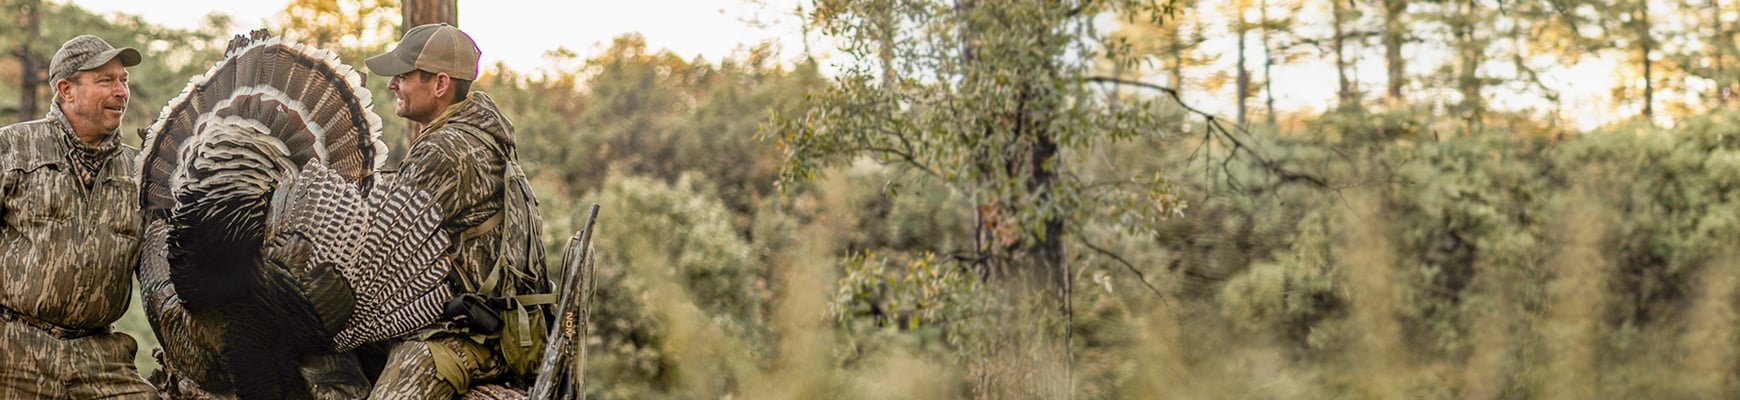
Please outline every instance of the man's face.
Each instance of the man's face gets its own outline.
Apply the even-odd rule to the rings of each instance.
[[[436,116],[438,108],[436,90],[438,79],[420,70],[414,70],[405,74],[395,76],[390,80],[388,88],[395,93],[395,114],[413,121],[427,124]]]
[[[130,91],[128,84],[129,75],[117,57],[98,68],[75,73],[62,84],[57,84],[57,91],[60,98],[62,110],[77,135],[87,141],[118,129],[129,101]]]

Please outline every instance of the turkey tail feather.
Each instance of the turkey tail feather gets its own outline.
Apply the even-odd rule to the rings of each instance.
[[[349,181],[356,182],[371,176],[386,160],[387,147],[380,137],[381,118],[372,112],[372,93],[362,85],[362,77],[351,67],[340,62],[333,53],[269,36],[262,30],[231,40],[224,59],[203,74],[190,79],[186,89],[166,105],[156,120],[147,129],[139,160],[142,178],[141,205],[148,216],[165,216],[176,204],[170,189],[171,178],[184,162],[183,151],[200,140],[197,133],[206,118],[229,116],[259,117],[269,133],[287,146],[294,165],[300,166],[315,158],[332,167]]]
[[[302,293],[314,307],[336,351],[346,351],[364,343],[397,336],[428,324],[438,316],[441,306],[451,295],[443,280],[451,267],[441,253],[449,241],[440,228],[440,211],[427,193],[391,182],[379,182],[366,198],[335,171],[318,164],[309,164],[293,182],[288,182],[275,198],[269,231],[273,241],[304,240],[311,246],[308,262],[292,263],[307,266],[290,272],[299,277]],[[268,250],[267,259],[278,259]]]
[[[271,37],[262,30],[232,39],[222,60],[190,81],[147,128],[139,157],[140,203],[149,229],[139,267],[145,304],[157,336],[165,340],[165,368],[181,372],[208,390],[270,397],[320,389],[301,377],[318,376],[324,382],[348,382],[355,373],[307,363],[330,358],[334,336],[355,326],[380,324],[357,316],[391,312],[362,308],[391,306],[399,288],[369,292],[356,290],[360,281],[412,282],[420,279],[374,276],[383,272],[356,269],[369,255],[360,252],[371,235],[410,235],[412,240],[428,241],[431,234],[414,229],[377,232],[376,202],[366,193],[386,157],[380,118],[371,111],[372,97],[356,70],[340,62],[334,53]],[[435,273],[446,274],[445,263],[426,262],[383,269],[387,273]],[[432,203],[411,204],[393,218],[416,220],[425,214],[438,215]],[[435,293],[435,285],[422,288],[419,294]]]
[[[406,185],[383,181],[369,194],[368,203],[374,213],[368,229],[368,236],[361,241],[356,262],[344,265],[341,271],[358,290],[357,314],[334,339],[335,349],[344,351],[364,343],[397,336],[433,322],[439,315],[445,302],[453,295],[443,280],[452,266],[442,252],[448,245],[448,237],[440,228],[441,216],[430,194]]]

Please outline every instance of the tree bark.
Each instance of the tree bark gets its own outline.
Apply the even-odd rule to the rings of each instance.
[[[1262,0],[1260,4],[1261,38],[1264,54],[1264,62],[1263,71],[1264,75],[1265,109],[1266,123],[1272,127],[1277,126],[1277,119],[1275,113],[1272,80],[1273,53],[1270,44],[1270,32],[1271,28],[1267,13],[1268,5],[1267,0]]]
[[[17,118],[21,122],[31,120],[42,114],[38,103],[40,89],[43,78],[39,68],[40,57],[36,56],[31,47],[40,34],[39,0],[23,0],[19,6],[17,18],[21,33],[14,54],[20,62],[20,99]]]
[[[1332,27],[1333,31],[1332,44],[1338,80],[1338,92],[1339,106],[1346,107],[1354,105],[1353,90],[1351,82],[1347,74],[1347,63],[1344,53],[1345,34],[1343,28],[1344,9],[1341,0],[1331,0],[1332,8]]]
[[[1708,13],[1712,27],[1711,48],[1711,55],[1713,71],[1711,75],[1716,86],[1713,94],[1719,104],[1726,104],[1731,94],[1730,82],[1732,81],[1727,75],[1724,61],[1732,44],[1732,36],[1726,33],[1727,28],[1721,16],[1721,1],[1711,0],[1708,5],[1710,9]]]
[[[1647,119],[1653,118],[1653,83],[1651,54],[1653,38],[1650,32],[1651,28],[1648,13],[1648,0],[1641,0],[1635,13],[1638,23],[1638,32],[1640,40],[1642,69],[1644,89],[1642,115]]]
[[[459,26],[457,0],[405,0],[402,4],[402,30],[407,31],[411,28],[425,24],[438,23],[446,23],[455,27]]]
[[[1056,346],[1049,351],[1061,353],[1061,359],[1041,364],[1041,369],[1054,373],[1061,368],[1063,377],[1050,377],[1041,383],[1039,393],[1046,398],[1073,399],[1073,353],[1068,344],[1073,334],[1073,290],[1063,238],[1064,220],[1062,216],[1054,215],[1040,221],[1044,230],[1037,240],[1026,249],[1035,260],[1024,266],[1026,278],[1021,286],[1028,286],[1027,290],[1036,290],[1055,301],[1059,313],[1063,318],[1061,329],[1063,336],[1060,340],[1047,338],[1046,346]],[[1020,95],[1022,99],[1019,111],[1017,131],[1033,135],[1036,142],[1029,151],[1027,163],[1032,172],[1029,182],[1039,195],[1038,205],[1056,201],[1058,173],[1063,162],[1058,156],[1060,147],[1053,132],[1029,111],[1028,103],[1035,89],[1025,87]]]
[[[1235,0],[1234,7],[1234,12],[1237,16],[1235,30],[1237,37],[1236,85],[1235,85],[1237,104],[1236,118],[1235,122],[1239,125],[1245,125],[1247,120],[1247,100],[1250,89],[1250,75],[1246,65],[1246,38],[1248,31],[1248,25],[1244,15],[1247,0]]]
[[[1162,28],[1170,39],[1163,47],[1166,56],[1161,61],[1166,64],[1165,68],[1168,84],[1174,89],[1173,96],[1180,102],[1184,101],[1185,89],[1183,70],[1186,60],[1187,39],[1182,36],[1183,32],[1179,27],[1180,23],[1165,23]],[[1190,123],[1187,118],[1181,118],[1179,122],[1179,129],[1186,132],[1190,130]]]
[[[1184,92],[1184,79],[1182,70],[1185,62],[1186,39],[1181,36],[1183,31],[1178,27],[1179,23],[1170,23],[1163,29],[1168,29],[1171,40],[1166,47],[1171,60],[1167,70],[1170,85],[1175,89],[1176,95],[1181,102]]]
[[[1385,14],[1385,28],[1382,39],[1384,44],[1388,71],[1388,82],[1387,99],[1392,106],[1401,104],[1405,79],[1405,61],[1402,56],[1402,48],[1406,27],[1401,20],[1408,4],[1405,0],[1384,0]]]
[[[1480,80],[1477,71],[1484,58],[1483,48],[1477,40],[1475,27],[1478,23],[1475,14],[1480,6],[1474,3],[1474,0],[1468,0],[1456,3],[1460,9],[1455,18],[1456,22],[1453,26],[1456,39],[1456,46],[1459,53],[1458,86],[1463,98],[1461,107],[1466,119],[1465,134],[1473,134],[1481,131],[1484,104],[1481,95],[1483,84]]]

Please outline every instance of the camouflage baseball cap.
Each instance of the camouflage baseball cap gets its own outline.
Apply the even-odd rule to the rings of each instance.
[[[65,42],[54,54],[49,67],[49,81],[53,82],[71,77],[76,72],[98,68],[118,56],[124,67],[137,66],[142,60],[141,54],[133,48],[115,48],[102,39],[92,35],[79,35]]]
[[[408,30],[397,46],[388,53],[369,58],[364,62],[373,73],[384,76],[394,76],[421,69],[432,73],[446,73],[455,79],[474,80],[478,77],[478,63],[480,51],[471,37],[453,26],[442,23],[421,25]]]

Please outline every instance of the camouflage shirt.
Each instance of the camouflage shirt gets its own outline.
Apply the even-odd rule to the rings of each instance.
[[[0,306],[64,327],[84,329],[106,327],[122,316],[130,299],[130,275],[139,255],[141,220],[137,200],[136,149],[120,144],[120,135],[113,132],[95,147],[76,139],[58,105],[53,105],[45,118],[0,128]]]
[[[471,92],[467,100],[452,105],[419,133],[401,164],[396,178],[399,182],[430,192],[443,214],[442,230],[451,238],[448,251],[454,262],[449,282],[456,291],[467,291],[466,282],[476,285],[485,281],[500,252],[501,225],[478,232],[474,236],[463,237],[465,232],[488,221],[502,209],[503,174],[506,163],[498,152],[475,136],[460,129],[459,124],[490,135],[504,151],[512,155],[515,144],[512,123],[499,112],[493,99],[484,92]]]

